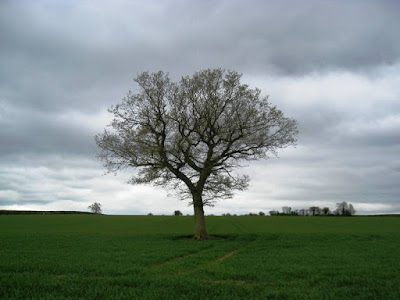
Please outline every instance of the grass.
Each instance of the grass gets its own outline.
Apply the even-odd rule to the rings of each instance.
[[[0,215],[0,299],[56,299],[70,298],[93,299],[311,299],[400,299],[400,217],[358,217],[340,218],[318,217],[207,217],[208,232],[216,236],[213,240],[201,242],[186,238],[193,233],[193,217],[129,216],[63,215]]]

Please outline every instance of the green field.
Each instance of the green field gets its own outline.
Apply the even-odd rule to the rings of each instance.
[[[187,237],[193,233],[193,217],[65,215],[0,215],[0,299],[16,298],[21,299],[55,299],[70,298],[95,299],[308,299],[400,299],[400,218],[392,217],[206,217],[209,233],[217,237],[208,241],[195,241]]]

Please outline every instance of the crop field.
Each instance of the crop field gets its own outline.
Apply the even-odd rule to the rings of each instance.
[[[207,241],[196,241],[189,238],[193,231],[193,217],[145,216],[68,215],[0,215],[0,299],[56,299],[70,298],[93,299],[400,299],[400,217],[206,217],[208,231],[215,237]]]

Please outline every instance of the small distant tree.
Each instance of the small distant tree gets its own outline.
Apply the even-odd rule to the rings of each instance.
[[[349,208],[347,202],[341,202],[336,204],[335,215],[347,215],[347,212]]]
[[[322,209],[322,213],[325,215],[329,215],[330,214],[330,210],[329,207],[325,207]]]
[[[335,215],[348,216],[354,215],[356,211],[355,210],[352,204],[348,204],[347,202],[340,202],[342,203],[337,203],[336,206]]]
[[[92,213],[96,214],[100,214],[102,213],[101,204],[96,202],[95,202],[87,207],[89,208],[87,209],[90,209]]]
[[[336,206],[335,215],[348,216],[350,216],[354,214],[355,212],[355,210],[352,204],[348,204],[347,202],[340,202],[342,203],[337,203]]]
[[[270,212],[269,210],[269,214],[272,216],[274,216],[279,215],[279,211],[275,210],[271,210]]]
[[[148,213],[148,216],[153,216],[153,214],[152,213]]]
[[[181,211],[177,210],[175,210],[174,213],[175,216],[182,216],[183,215]]]
[[[283,207],[282,208],[282,213],[287,215],[291,214],[291,207],[285,206]]]
[[[309,208],[309,210],[312,216],[319,215],[321,211],[321,209],[319,207],[313,206]]]
[[[265,213],[261,211],[259,212],[259,216],[265,216]]]
[[[298,215],[302,216],[306,216],[307,214],[307,210],[305,209],[301,209],[298,211]]]
[[[349,204],[349,213],[350,215],[354,215],[356,211],[355,210],[352,204]]]

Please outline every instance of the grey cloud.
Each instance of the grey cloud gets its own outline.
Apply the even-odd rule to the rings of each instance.
[[[53,72],[60,70],[87,78],[89,74],[99,80],[104,76],[106,81],[122,79],[121,73],[141,71],[150,68],[166,68],[170,71],[178,72],[218,65],[236,68],[244,72],[266,73],[270,67],[273,71],[289,74],[297,74],[324,69],[362,69],[378,65],[396,63],[400,54],[400,46],[395,29],[400,25],[393,2],[385,1],[375,2],[323,1],[278,1],[274,2],[252,1],[245,4],[241,1],[203,1],[199,2],[161,2],[151,4],[123,2],[118,10],[116,4],[99,3],[98,8],[73,2],[70,6],[58,7],[47,4],[32,4],[25,2],[17,4],[3,2],[1,36],[5,43],[2,54],[18,60],[29,57],[30,62]],[[17,23],[16,18],[25,20]]]
[[[400,22],[392,6],[397,4],[388,1],[363,3],[343,1],[328,2],[314,1],[282,1],[272,2],[254,1],[245,4],[241,1],[161,2],[151,4],[120,2],[116,5],[100,2],[95,6],[85,3],[73,2],[58,6],[43,2],[17,2],[6,1],[1,3],[0,34],[2,42],[0,65],[1,96],[10,101],[43,110],[59,110],[70,108],[85,111],[107,105],[119,99],[131,85],[131,77],[140,71],[163,69],[178,77],[203,68],[219,66],[236,69],[244,73],[257,74],[271,73],[300,75],[309,72],[337,69],[360,70],[397,62],[400,54],[400,45],[395,28],[399,27]]]
[[[11,154],[15,155],[19,154],[39,153],[43,154],[50,153],[65,153],[71,155],[75,154],[88,155],[95,153],[96,149],[93,137],[95,133],[90,128],[86,128],[80,124],[66,118],[61,119],[54,114],[50,114],[46,112],[30,111],[24,111],[18,107],[12,111],[3,113],[0,122],[0,134],[2,141],[0,148],[0,154],[3,155]]]
[[[3,163],[0,172],[0,206],[15,205],[33,205],[38,204],[42,205],[65,200],[81,202],[85,200],[86,196],[91,193],[92,188],[91,181],[95,178],[101,177],[101,172],[99,168],[80,167],[69,158],[63,160],[59,156],[55,166],[51,167],[51,157],[48,157],[49,164],[41,163],[36,162],[36,167],[30,160],[29,164],[25,164],[21,161],[18,163]],[[82,160],[78,162],[82,165]]]

